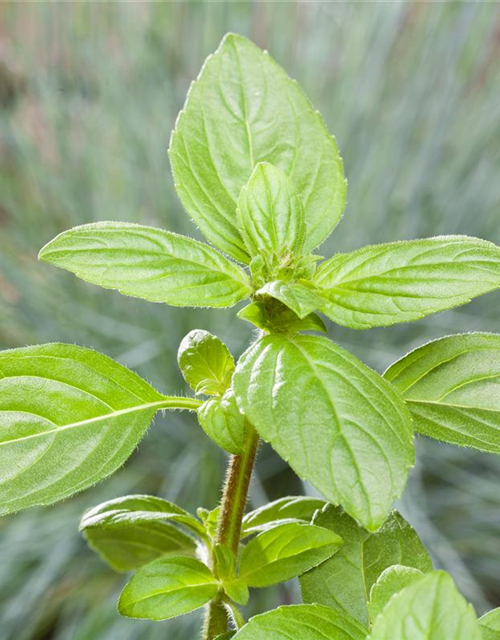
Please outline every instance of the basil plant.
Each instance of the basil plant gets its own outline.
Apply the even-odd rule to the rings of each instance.
[[[122,616],[162,621],[205,607],[202,640],[427,640],[500,640],[500,610],[478,619],[447,573],[435,569],[416,532],[392,507],[402,494],[414,459],[414,431],[448,443],[500,454],[500,334],[476,333],[447,336],[424,345],[399,359],[381,376],[326,336],[324,318],[359,331],[413,320],[460,305],[500,287],[500,248],[485,240],[456,235],[376,245],[324,259],[315,251],[340,222],[346,198],[346,182],[336,141],[302,90],[268,54],[240,35],[229,34],[206,62],[188,94],[171,139],[170,156],[176,190],[185,209],[208,243],[160,229],[112,221],[85,225],[63,232],[41,250],[39,259],[70,271],[87,282],[149,301],[179,306],[224,308],[247,302],[235,315],[257,327],[255,340],[237,362],[219,338],[203,330],[191,331],[180,344],[177,363],[193,393],[189,398],[166,395],[103,354],[72,344],[46,344],[0,353],[0,516],[62,500],[112,475],[132,454],[158,411],[174,409],[196,412],[202,431],[230,455],[221,503],[211,511],[200,508],[195,515],[162,498],[145,495],[120,496],[85,513],[79,526],[89,545],[116,571],[134,572],[119,598],[118,609]],[[271,446],[322,498],[288,496],[246,513],[247,493],[260,438]],[[300,576],[303,603],[278,608],[246,620],[243,611],[252,591]]]

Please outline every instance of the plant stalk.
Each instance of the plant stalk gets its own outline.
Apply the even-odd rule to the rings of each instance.
[[[247,432],[246,446],[243,454],[231,456],[225,480],[215,543],[224,544],[237,554],[239,547],[242,522],[245,510],[250,482],[258,446],[259,436],[251,424],[247,422],[246,426]],[[213,640],[228,630],[229,617],[227,611],[218,597],[207,606],[202,636],[202,640]]]

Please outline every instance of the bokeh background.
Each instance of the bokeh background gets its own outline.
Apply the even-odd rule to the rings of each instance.
[[[337,137],[350,183],[345,219],[320,251],[326,255],[372,243],[445,233],[473,234],[500,243],[500,7],[497,3],[187,2],[161,3],[0,3],[0,348],[52,341],[73,342],[103,351],[138,371],[162,390],[174,393],[186,391],[176,365],[176,347],[186,331],[199,327],[216,332],[238,355],[244,349],[252,331],[230,311],[196,311],[149,304],[98,289],[37,261],[37,250],[57,233],[77,224],[104,219],[136,221],[199,236],[175,196],[167,156],[169,136],[188,87],[206,57],[229,29],[249,36],[269,51],[301,83]],[[116,595],[124,582],[87,549],[76,529],[81,512],[100,501],[129,492],[155,492],[188,508],[216,506],[224,458],[188,415],[170,414],[155,425],[125,468],[97,487],[53,508],[35,509],[0,520],[0,637],[4,640],[183,640],[196,636],[197,615],[160,625],[121,620],[115,612]],[[418,439],[418,462],[400,507],[430,547],[437,566],[447,568],[479,612],[500,604],[500,458]],[[330,324],[330,335],[380,371],[408,350],[430,339],[464,330],[500,331],[500,293],[416,323],[364,332],[348,331]],[[251,495],[253,506],[289,493],[310,492],[267,447],[261,451]],[[294,583],[262,594],[256,606],[260,611],[298,598]]]

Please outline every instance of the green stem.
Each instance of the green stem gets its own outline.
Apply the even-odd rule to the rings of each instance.
[[[248,492],[259,440],[259,436],[251,424],[247,422],[247,436],[244,454],[231,456],[225,481],[215,543],[224,544],[230,548],[236,556],[239,548],[242,521],[248,496]],[[228,627],[228,614],[219,597],[208,605],[203,631],[202,640],[214,640],[217,636],[226,632]]]

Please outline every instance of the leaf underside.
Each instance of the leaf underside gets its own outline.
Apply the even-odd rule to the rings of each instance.
[[[393,365],[383,375],[400,390],[412,414],[416,430],[425,435],[460,446],[466,446],[493,453],[500,453],[500,334],[473,333],[451,336],[433,341],[411,352]]]

